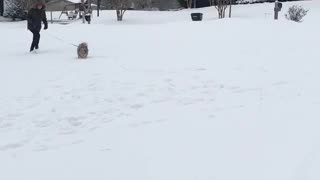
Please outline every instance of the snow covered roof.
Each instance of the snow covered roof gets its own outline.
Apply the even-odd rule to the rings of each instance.
[[[66,0],[71,2],[74,3],[81,3],[81,0]]]

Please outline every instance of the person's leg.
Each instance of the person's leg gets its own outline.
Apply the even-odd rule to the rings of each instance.
[[[35,34],[36,38],[35,36],[35,49],[38,49],[39,47],[40,37],[40,33],[38,30]]]
[[[30,52],[34,50],[35,46],[35,40],[36,38],[35,31],[33,31],[29,30],[33,33],[33,40],[31,44],[30,51]]]

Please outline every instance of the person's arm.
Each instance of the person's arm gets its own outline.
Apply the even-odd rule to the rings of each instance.
[[[48,29],[48,24],[46,16],[46,12],[44,10],[43,12],[43,19],[42,20],[44,24],[44,29]]]

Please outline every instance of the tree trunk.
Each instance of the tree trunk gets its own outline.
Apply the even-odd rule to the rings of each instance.
[[[0,0],[0,16],[3,16],[4,10],[4,0]]]
[[[97,3],[97,17],[101,16],[100,15],[100,12],[101,0],[98,0]]]
[[[187,4],[187,8],[190,9],[192,8],[192,0],[186,0]]]
[[[121,21],[120,19],[121,13],[120,15],[120,10],[116,10],[117,17],[117,21]]]
[[[229,18],[231,18],[232,14],[232,0],[228,0],[230,1],[229,14]]]
[[[218,10],[219,15],[219,19],[225,18],[224,17],[224,8],[223,7],[219,7]]]
[[[122,21],[123,20],[123,16],[124,14],[123,10],[116,10],[117,16],[117,21]]]

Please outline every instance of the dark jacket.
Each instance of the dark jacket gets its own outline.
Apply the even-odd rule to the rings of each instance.
[[[35,7],[29,10],[27,17],[28,25],[28,29],[32,31],[40,31],[41,29],[41,22],[43,22],[45,26],[45,30],[48,26],[45,10],[43,5],[43,7],[42,9],[38,9]]]

